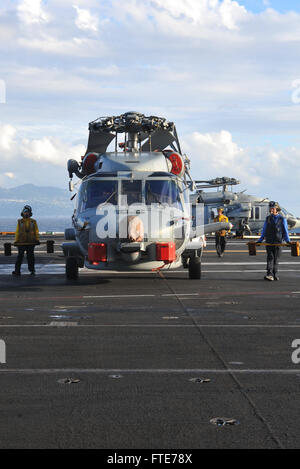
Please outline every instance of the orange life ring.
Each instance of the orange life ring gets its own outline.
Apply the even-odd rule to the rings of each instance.
[[[171,153],[167,155],[167,157],[170,161],[172,165],[171,173],[177,175],[182,175],[184,171],[184,164],[182,158],[178,153],[174,152]]]

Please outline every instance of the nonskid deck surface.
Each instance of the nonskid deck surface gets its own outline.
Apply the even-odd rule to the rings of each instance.
[[[300,259],[282,252],[279,283],[263,281],[266,257],[263,250],[255,257],[248,257],[245,241],[229,241],[225,255],[221,260],[215,255],[213,242],[209,242],[203,257],[201,280],[189,280],[186,270],[181,268],[176,271],[163,270],[159,273],[134,272],[108,273],[81,270],[78,281],[66,281],[58,238],[54,254],[46,254],[42,245],[36,251],[37,277],[29,277],[25,263],[20,279],[11,276],[15,255],[6,258],[1,253],[0,278],[0,338],[6,343],[6,363],[0,365],[0,448],[41,448],[46,447],[79,448],[254,448],[299,447],[299,407],[300,365],[292,362],[292,342],[300,337]],[[225,417],[235,419],[239,424],[219,427],[212,424],[211,419]],[[201,383],[202,377],[210,380]]]

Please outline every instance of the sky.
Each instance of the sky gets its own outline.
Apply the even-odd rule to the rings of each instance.
[[[47,186],[68,187],[66,163],[69,158],[79,159],[85,152],[88,135],[88,123],[100,116],[116,115],[133,110],[148,115],[159,115],[175,122],[182,149],[191,160],[192,175],[196,179],[208,179],[225,176],[238,178],[241,183],[238,188],[252,194],[277,200],[295,215],[300,216],[300,205],[298,187],[300,180],[300,64],[299,57],[300,35],[300,1],[270,0],[77,0],[0,0],[0,187],[12,187],[26,183]]]

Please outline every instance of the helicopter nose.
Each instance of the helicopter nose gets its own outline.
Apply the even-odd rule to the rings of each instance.
[[[293,217],[289,217],[287,220],[289,228],[292,229],[296,229],[300,228],[300,218]]]

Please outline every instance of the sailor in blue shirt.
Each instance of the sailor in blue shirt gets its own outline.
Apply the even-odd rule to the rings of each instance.
[[[287,220],[279,213],[281,209],[277,202],[271,201],[269,204],[270,215],[266,217],[260,239],[256,242],[261,243],[265,238],[267,243],[274,244],[274,246],[266,246],[267,256],[267,273],[264,278],[269,281],[280,280],[277,274],[278,270],[278,262],[281,252],[281,247],[275,244],[280,244],[284,241],[290,244],[290,240],[288,231]]]

